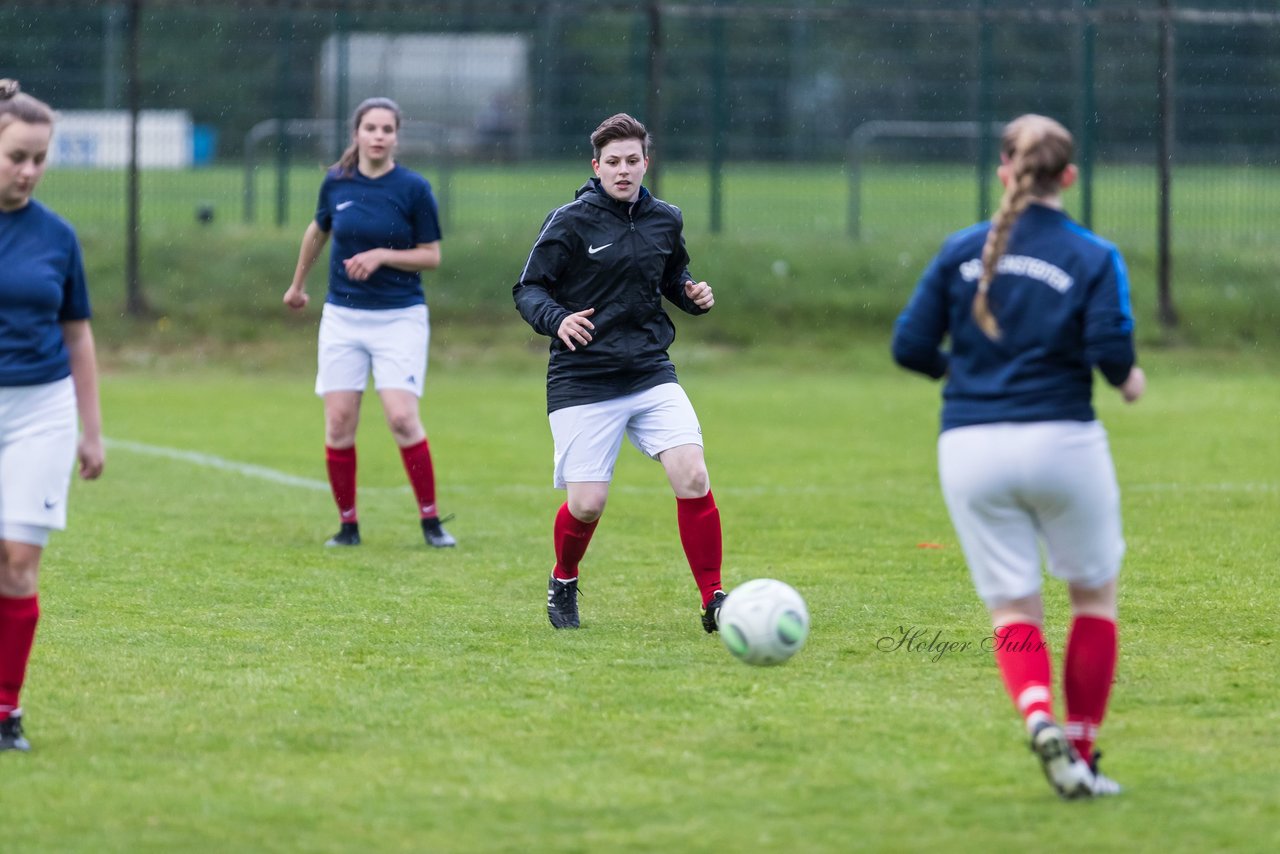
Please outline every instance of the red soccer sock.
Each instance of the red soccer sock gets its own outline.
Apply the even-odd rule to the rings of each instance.
[[[356,498],[356,480],[357,460],[355,447],[345,448],[336,448],[326,445],[326,463],[331,490],[340,515],[341,523],[357,523]]]
[[[996,628],[994,634],[994,656],[1007,690],[1025,721],[1038,714],[1053,718],[1050,654],[1039,626],[1028,623],[1011,623]]]
[[[588,523],[577,519],[569,510],[566,502],[560,507],[556,517],[553,534],[556,562],[553,572],[555,578],[567,580],[577,578],[579,573],[579,564],[587,549],[599,520]]]
[[[15,597],[0,596],[0,719],[6,719],[19,705],[19,695],[25,679],[25,675],[35,635],[39,614],[38,595]]]
[[[1091,759],[1097,732],[1104,718],[1113,681],[1118,653],[1117,623],[1107,618],[1088,615],[1077,615],[1074,620],[1068,637],[1065,660],[1064,681],[1067,715],[1066,734],[1082,758]]]
[[[436,504],[434,470],[428,440],[424,438],[421,442],[400,449],[403,463],[418,503],[421,518],[436,518],[438,514]]]
[[[678,527],[682,544],[694,578],[701,594],[703,607],[707,605],[715,592],[721,589],[722,545],[722,535],[720,515],[711,491],[701,498],[677,498]]]

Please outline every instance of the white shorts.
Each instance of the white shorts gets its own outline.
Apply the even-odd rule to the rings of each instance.
[[[1060,579],[1087,588],[1099,587],[1117,577],[1125,547],[1121,529],[1120,496],[1106,434],[1101,422],[1058,422],[980,424],[943,431],[938,442],[939,470],[943,494],[980,598],[990,607],[1039,592],[1042,580],[1040,544],[1044,547],[1050,574]]]
[[[0,539],[19,541],[41,546],[47,545],[48,531],[65,529],[67,503],[72,469],[76,458],[78,431],[73,380],[69,377],[52,383],[30,386],[0,388]]]
[[[695,412],[683,388],[678,383],[666,383],[638,393],[595,403],[559,409],[549,414],[549,419],[554,442],[554,487],[562,490],[569,482],[611,482],[624,433],[638,450],[652,458],[671,448],[688,444],[702,445],[701,429]]]
[[[423,392],[429,342],[429,324],[427,306],[417,305],[398,309],[376,310],[353,309],[326,303],[323,307],[320,325],[316,395],[338,391],[364,391],[372,370],[375,390],[399,389],[411,392],[420,398]]]

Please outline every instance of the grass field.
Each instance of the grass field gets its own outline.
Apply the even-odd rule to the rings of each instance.
[[[859,184],[853,186],[845,164],[731,164],[723,173],[721,224],[725,232],[758,236],[849,238],[851,196],[857,195],[863,241],[911,240],[931,231],[935,239],[978,218],[978,190],[973,167],[962,165],[866,164]],[[544,213],[568,202],[590,172],[586,161],[580,164],[540,163],[503,166],[452,166],[409,162],[434,182],[448,235],[509,235],[531,240]],[[1280,171],[1275,168],[1179,165],[1173,180],[1173,231],[1179,246],[1206,248],[1269,245],[1272,224],[1280,217]],[[148,171],[141,178],[143,227],[160,235],[177,224],[194,223],[198,206],[212,205],[216,223],[246,224],[245,176],[241,167],[224,166],[188,171]],[[1158,174],[1152,165],[1122,164],[1097,167],[1094,188],[1094,228],[1132,250],[1155,246]],[[119,224],[125,214],[124,174],[118,170],[52,170],[42,184],[42,197],[82,227]],[[254,170],[251,225],[275,225],[281,211],[289,228],[302,230],[313,214],[322,171],[319,164],[292,167],[285,172],[282,209],[278,170],[266,162]],[[691,234],[704,234],[711,228],[711,178],[706,164],[660,164],[660,195],[684,209]],[[1082,194],[1073,190],[1065,196],[1069,211],[1079,217]],[[989,190],[992,206],[999,201],[1000,188],[993,173]]]
[[[709,179],[702,166],[683,164],[664,168],[661,194],[684,207],[693,272],[717,287],[718,321],[693,333],[710,346],[757,350],[799,339],[841,352],[853,341],[881,335],[904,305],[917,278],[946,234],[976,218],[976,193],[972,171],[961,167],[868,167],[862,187],[863,241],[848,239],[849,178],[839,166],[735,164],[725,172],[723,234],[710,234]],[[51,170],[41,187],[41,199],[72,220],[81,233],[96,312],[95,327],[107,351],[128,350],[143,360],[196,350],[223,352],[246,345],[261,359],[264,341],[293,338],[297,330],[280,307],[320,179],[319,168],[296,167],[288,172],[289,210],[286,225],[276,226],[269,206],[275,194],[273,171],[259,169],[257,222],[242,223],[242,173],[233,167],[143,174],[140,285],[152,311],[142,318],[125,317],[123,176],[119,172]],[[1280,170],[1181,167],[1176,180],[1172,292],[1182,323],[1174,330],[1156,323],[1157,256],[1154,250],[1154,175],[1146,168],[1100,170],[1095,199],[1096,225],[1122,248],[1130,269],[1139,335],[1144,345],[1209,347],[1245,353],[1274,353],[1274,330],[1280,321],[1280,266],[1266,224],[1276,221]],[[437,184],[446,225],[443,266],[424,278],[436,323],[471,336],[473,353],[486,350],[486,336],[509,337],[516,318],[509,292],[546,212],[568,200],[588,171],[582,165],[542,164],[504,168],[456,167],[443,179],[424,165]],[[198,224],[194,212],[201,203],[214,206],[213,224]],[[312,293],[324,293],[322,268],[312,273]],[[1067,193],[1068,209],[1078,209],[1080,193]]]
[[[197,367],[191,359],[109,371],[102,383],[110,456],[105,479],[73,488],[71,528],[49,547],[41,584],[43,617],[24,702],[34,753],[4,756],[6,851],[422,851],[1277,850],[1280,809],[1274,796],[1280,479],[1280,383],[1269,360],[1224,362],[1181,350],[1149,354],[1150,396],[1135,408],[1099,391],[1123,489],[1128,555],[1122,578],[1122,656],[1103,746],[1107,770],[1128,788],[1119,799],[1061,804],[1044,784],[988,655],[878,652],[877,640],[915,626],[948,641],[978,643],[988,633],[938,493],[933,466],[937,388],[892,369],[879,340],[773,367],[687,346],[675,354],[703,424],[726,537],[726,582],[780,576],[807,596],[814,628],[805,651],[780,669],[749,669],[699,629],[696,594],[678,544],[673,503],[658,468],[625,448],[611,502],[583,568],[583,630],[556,634],[546,623],[544,597],[554,508],[540,355],[515,351],[502,365],[438,352],[424,403],[445,507],[461,546],[443,554],[423,547],[397,455],[375,407],[366,408],[360,446],[363,547],[337,553],[320,547],[336,517],[323,484],[320,406],[310,392],[310,363],[266,372]],[[1061,588],[1048,587],[1049,639],[1060,661],[1066,608]]]

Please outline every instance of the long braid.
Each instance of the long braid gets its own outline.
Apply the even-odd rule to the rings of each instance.
[[[1028,113],[1008,125],[1003,135],[1002,146],[1011,174],[982,251],[982,269],[971,310],[974,321],[989,339],[998,340],[1001,336],[1001,330],[989,303],[990,286],[997,273],[998,265],[1006,250],[1012,228],[1033,198],[1057,193],[1062,174],[1071,161],[1073,144],[1069,132],[1054,120]]]

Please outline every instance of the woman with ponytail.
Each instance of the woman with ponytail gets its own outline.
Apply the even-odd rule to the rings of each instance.
[[[64,530],[71,472],[77,460],[80,477],[93,480],[103,472],[104,460],[95,348],[90,322],[90,306],[78,238],[70,225],[32,197],[45,171],[55,116],[48,105],[20,91],[17,81],[0,79],[0,751],[29,751],[19,700],[40,614],[37,587],[40,560],[52,530]]]
[[[1118,655],[1116,584],[1124,550],[1118,487],[1106,434],[1091,405],[1094,370],[1131,403],[1145,390],[1145,375],[1136,364],[1126,268],[1117,248],[1069,219],[1059,197],[1077,178],[1071,134],[1055,120],[1030,113],[1013,120],[1002,133],[999,177],[1005,189],[995,218],[950,236],[924,273],[896,326],[891,350],[899,365],[945,382],[938,453],[941,488],[978,594],[990,611],[994,631],[990,643],[1004,684],[1024,720],[1032,748],[1053,788],[1065,799],[1117,794],[1120,786],[1099,772],[1093,744],[1106,710]],[[1050,654],[1043,639],[1041,548],[1051,575],[1067,583],[1072,615],[1064,659],[1065,724],[1054,714]]]
[[[437,510],[432,456],[419,412],[427,364],[429,318],[420,272],[439,267],[441,233],[436,202],[428,180],[394,161],[401,119],[399,107],[388,98],[370,98],[358,105],[352,120],[352,141],[337,163],[330,167],[321,186],[315,219],[305,231],[291,286],[284,295],[284,304],[297,312],[307,307],[306,278],[332,232],[327,298],[321,315],[316,393],[324,399],[326,467],[339,516],[340,530],[325,543],[329,546],[356,546],[361,543],[356,506],[356,436],[361,401],[370,372],[417,501],[422,534],[429,547],[454,547],[455,539],[443,528]]]

